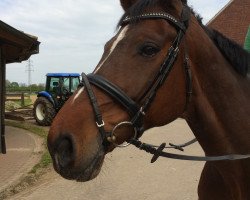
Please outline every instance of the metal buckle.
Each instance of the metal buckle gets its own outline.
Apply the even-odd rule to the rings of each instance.
[[[175,54],[178,54],[179,52],[179,47],[177,46],[174,50]]]
[[[133,126],[132,122],[127,121],[123,121],[125,122],[122,122],[116,125],[111,132],[111,137],[110,135],[111,141],[116,147],[122,148],[126,147],[130,145],[130,143],[126,142],[123,143],[119,145],[115,143],[115,141],[116,137],[114,133],[117,128],[123,125],[131,125],[133,127],[134,131],[134,136],[131,138],[136,139],[137,137],[137,129]]]
[[[103,120],[102,119],[102,123],[100,124],[97,123],[99,122],[96,122],[97,127],[99,128],[104,127],[105,124]]]
[[[146,114],[144,111],[143,107],[140,108],[140,112],[144,117]]]

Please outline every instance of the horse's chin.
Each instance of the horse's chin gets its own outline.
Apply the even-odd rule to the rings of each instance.
[[[70,180],[74,180],[80,182],[84,182],[89,181],[97,177],[101,170],[102,165],[104,160],[105,155],[103,152],[99,152],[93,159],[87,167],[80,166],[80,167],[69,169],[70,168],[61,169],[54,165],[54,170],[64,178]]]
[[[101,170],[101,166],[102,167],[105,156],[104,153],[103,155],[99,157],[94,159],[92,163],[81,173],[78,176],[75,180],[79,182],[85,182],[93,179],[97,177],[99,174]]]

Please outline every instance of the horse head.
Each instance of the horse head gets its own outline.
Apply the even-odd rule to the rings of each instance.
[[[173,0],[149,0],[145,1],[127,0],[120,0],[125,13],[119,23],[119,29],[116,35],[105,44],[103,56],[91,76],[87,77],[90,84],[90,89],[84,83],[64,105],[55,118],[48,135],[48,147],[53,160],[55,170],[65,178],[86,181],[97,176],[101,168],[105,155],[119,145],[133,137],[138,137],[146,130],[152,127],[164,125],[181,116],[185,110],[187,99],[187,90],[186,83],[188,79],[185,66],[186,50],[183,40],[185,40],[185,34],[188,24],[190,11],[186,7],[185,2]],[[109,144],[103,145],[105,139],[100,132],[100,128],[113,135],[105,142]],[[102,87],[98,87],[99,82],[104,87],[110,84],[114,89],[113,95],[106,92]],[[124,99],[126,105],[133,104],[135,108],[131,111],[130,106],[124,106],[120,101],[120,97]],[[94,107],[98,107],[98,113],[93,112],[93,104],[95,100]],[[88,88],[94,95],[94,100],[89,96]],[[101,114],[101,123],[96,120],[98,114]],[[134,124],[140,124],[135,129]],[[119,95],[118,99],[113,97]]]

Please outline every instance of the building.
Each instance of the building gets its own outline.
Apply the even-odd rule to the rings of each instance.
[[[213,18],[209,21],[207,25],[212,28],[217,30],[229,38],[235,41],[242,46],[244,45],[247,33],[250,26],[250,0],[230,0],[228,4]]]
[[[18,30],[12,27],[0,20],[0,153],[6,153],[5,138],[5,126],[4,122],[5,116],[5,92],[6,68],[6,64],[17,62],[21,62],[27,60],[31,55],[39,53],[39,46],[40,42],[39,42],[37,37],[32,36]]]

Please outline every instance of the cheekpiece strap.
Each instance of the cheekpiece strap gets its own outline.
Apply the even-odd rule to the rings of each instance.
[[[104,129],[104,125],[105,125],[99,108],[96,97],[91,87],[87,77],[85,73],[83,73],[81,74],[82,78],[82,84],[86,89],[87,93],[89,97],[90,103],[91,103],[95,118],[96,122],[96,124],[101,134],[103,141],[105,142],[106,137],[106,133]]]

